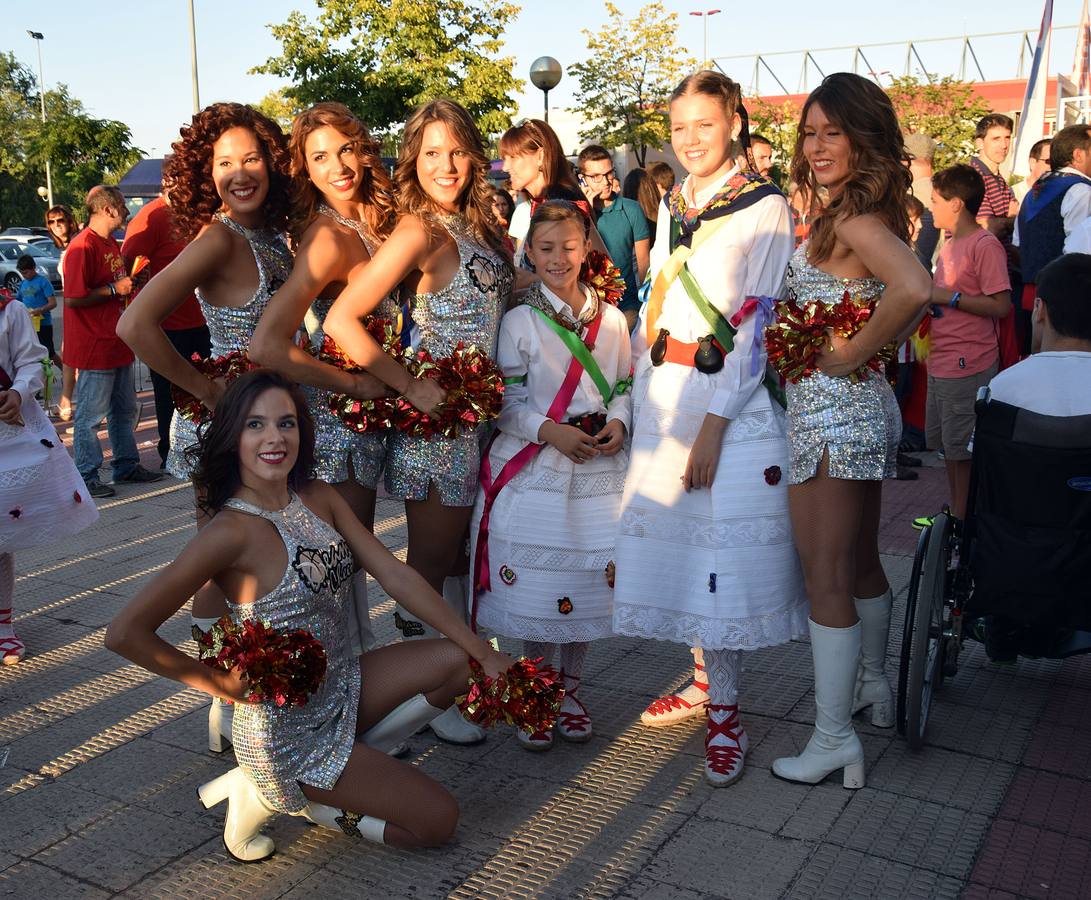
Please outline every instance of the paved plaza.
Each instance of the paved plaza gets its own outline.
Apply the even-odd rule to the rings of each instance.
[[[137,590],[172,560],[194,531],[189,486],[169,479],[147,486],[118,486],[118,496],[100,504],[101,521],[72,540],[16,555],[15,623],[29,654],[18,666],[0,669],[0,896],[58,899],[73,897],[388,898],[612,898],[666,900],[709,898],[1073,898],[1091,896],[1091,665],[1081,659],[992,665],[976,643],[967,643],[957,677],[940,692],[924,751],[915,754],[894,733],[857,722],[868,760],[867,788],[849,793],[834,778],[813,788],[780,781],[770,774],[771,760],[803,749],[814,717],[810,649],[802,642],[745,656],[740,707],[751,743],[745,776],[729,789],[713,790],[702,780],[703,720],[657,731],[641,727],[638,716],[649,699],[686,683],[689,655],[681,646],[617,638],[592,647],[582,694],[593,716],[596,736],[584,746],[560,743],[549,754],[528,754],[502,729],[477,748],[437,744],[429,732],[412,739],[410,761],[449,786],[463,810],[455,842],[440,850],[406,852],[364,843],[281,815],[268,826],[278,854],[260,865],[241,865],[227,858],[221,840],[224,807],[204,811],[195,789],[234,763],[206,751],[206,697],[128,664],[102,647],[106,624]],[[917,482],[887,482],[882,542],[884,561],[898,597],[887,673],[896,676],[902,609],[915,539],[908,520],[938,507],[946,490],[942,470],[930,459]],[[403,558],[407,532],[400,503],[382,500],[376,533]],[[372,620],[381,641],[393,640],[392,602],[372,586]],[[164,637],[181,644],[188,637],[188,606],[163,626]],[[146,444],[153,435],[145,419],[139,437]],[[144,465],[159,462],[146,447]]]

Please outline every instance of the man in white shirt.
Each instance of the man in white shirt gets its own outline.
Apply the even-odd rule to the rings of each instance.
[[[1000,401],[1044,415],[1074,416],[1091,414],[1091,306],[1091,255],[1076,253],[1064,255],[1045,266],[1038,275],[1037,292],[1032,313],[1033,329],[1033,355],[995,376],[989,384],[990,399]]]

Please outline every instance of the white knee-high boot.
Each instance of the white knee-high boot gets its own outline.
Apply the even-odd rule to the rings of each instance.
[[[432,730],[437,737],[446,742],[461,745],[476,745],[486,740],[486,732],[475,724],[466,720],[456,706],[452,705],[429,723]],[[446,577],[443,586],[443,597],[450,607],[466,622],[469,586],[469,575]],[[426,627],[426,631],[432,631],[432,636],[439,636],[437,632]]]
[[[387,753],[444,712],[431,705],[423,694],[417,694],[403,702],[367,731],[361,738],[362,742],[368,746]]]
[[[231,747],[231,736],[234,706],[229,701],[213,696],[208,715],[208,746],[212,752],[221,753]],[[202,632],[207,632],[220,618],[191,616],[192,626]]]
[[[845,788],[863,788],[865,781],[863,748],[852,726],[852,704],[861,643],[861,626],[859,622],[848,628],[830,628],[808,620],[814,661],[816,718],[814,731],[802,755],[775,759],[772,768],[774,774],[789,780],[813,784],[819,782],[838,769],[843,769],[843,783]]]
[[[350,648],[357,656],[369,650],[377,642],[370,625],[367,578],[365,570],[361,569],[354,574],[350,583],[350,594],[347,606],[348,616],[347,624]]]
[[[257,862],[270,856],[276,851],[272,839],[260,833],[260,828],[276,813],[241,769],[237,767],[198,788],[199,799],[206,808],[211,808],[224,800],[228,801],[223,838],[225,847],[232,857],[243,862]]]
[[[312,823],[328,829],[338,830],[351,837],[362,838],[372,842],[381,844],[385,843],[385,834],[386,820],[342,810],[312,801],[300,812],[295,815],[305,818]]]
[[[872,598],[853,598],[861,626],[861,659],[856,682],[853,706],[853,714],[871,706],[871,722],[874,726],[888,728],[895,724],[894,703],[891,687],[885,673],[885,666],[892,606],[892,592],[889,588],[882,595]]]

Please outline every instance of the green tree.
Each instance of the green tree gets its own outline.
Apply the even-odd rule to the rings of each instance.
[[[41,224],[45,207],[37,193],[38,186],[44,184],[45,160],[51,160],[54,201],[79,207],[88,189],[98,183],[115,182],[141,157],[141,151],[132,146],[129,128],[119,121],[93,118],[63,83],[46,93],[47,122],[40,122],[40,101],[36,76],[10,53],[0,54],[0,167],[0,216],[4,224]]]
[[[258,102],[252,107],[278,124],[285,133],[289,133],[294,118],[305,108],[286,95],[284,89],[278,89],[269,92]]]
[[[398,130],[415,105],[447,95],[464,105],[487,138],[509,128],[516,105],[512,97],[524,84],[513,76],[514,58],[502,56],[502,34],[519,9],[504,0],[445,0],[316,0],[320,15],[313,22],[297,10],[282,24],[270,26],[283,51],[250,71],[283,77],[292,83],[282,91],[285,98],[302,108],[324,100],[340,101],[354,111],[378,135]]]
[[[778,105],[772,104],[760,97],[744,100],[749,119],[750,134],[760,134],[771,142],[774,150],[774,168],[773,173],[785,191],[789,189],[790,169],[801,108],[789,99]]]
[[[968,159],[974,154],[974,134],[977,121],[991,111],[988,102],[974,92],[971,84],[947,76],[923,82],[912,76],[894,78],[890,86],[886,88],[905,133],[922,133],[931,136],[937,143],[934,165],[937,170]]]
[[[676,45],[677,13],[667,13],[662,3],[654,2],[642,7],[633,19],[627,19],[614,3],[606,2],[607,22],[596,30],[584,29],[590,58],[568,68],[580,83],[575,93],[576,107],[570,111],[582,113],[589,125],[580,135],[582,139],[595,141],[608,148],[630,145],[640,166],[644,166],[648,148],[660,146],[670,140],[668,102],[670,93],[695,62]]]

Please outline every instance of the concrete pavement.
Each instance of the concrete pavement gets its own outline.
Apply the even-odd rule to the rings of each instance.
[[[228,860],[221,843],[223,807],[206,812],[196,800],[196,787],[234,764],[205,750],[205,697],[148,674],[102,648],[103,628],[139,587],[171,560],[194,532],[189,486],[168,480],[143,487],[121,485],[95,527],[63,543],[16,555],[15,621],[29,654],[19,666],[0,669],[0,895],[17,897],[460,898],[589,897],[668,900],[709,898],[1088,897],[1091,861],[1091,668],[1081,662],[1021,661],[1016,667],[994,667],[977,644],[967,643],[958,675],[940,693],[924,751],[915,754],[892,732],[857,722],[869,763],[867,788],[849,793],[834,780],[812,787],[783,783],[768,772],[773,758],[803,749],[814,717],[810,650],[805,642],[745,655],[740,707],[752,744],[744,777],[729,789],[713,790],[702,779],[703,721],[655,731],[641,727],[638,716],[649,699],[686,682],[689,655],[682,647],[624,638],[597,643],[589,655],[583,692],[597,735],[586,745],[559,744],[548,754],[527,754],[505,730],[492,734],[482,747],[462,748],[436,743],[428,732],[413,739],[411,762],[449,786],[463,809],[456,842],[440,850],[406,852],[362,843],[279,816],[268,829],[279,851],[269,862],[247,866]],[[896,676],[902,606],[915,538],[906,516],[936,510],[946,489],[941,469],[925,467],[919,481],[887,483],[882,538],[885,564],[898,598],[887,672]],[[376,531],[392,550],[404,555],[406,531],[400,504],[381,500]],[[392,602],[372,588],[372,619],[381,641],[393,640]],[[187,609],[163,626],[167,639],[187,642]]]

